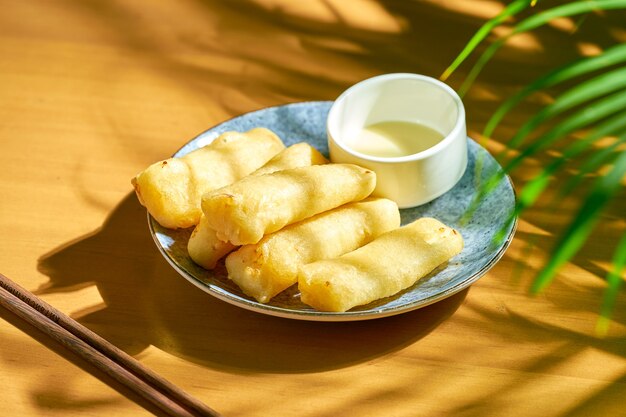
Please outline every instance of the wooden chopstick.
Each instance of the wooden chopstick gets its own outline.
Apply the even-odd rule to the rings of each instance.
[[[0,273],[0,304],[7,309],[38,329],[94,366],[168,414],[173,416],[188,417],[198,416],[219,417],[220,414],[147,368],[118,348],[39,298]]]

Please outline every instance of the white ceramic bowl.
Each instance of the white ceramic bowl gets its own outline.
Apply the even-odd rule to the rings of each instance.
[[[424,204],[438,197],[452,188],[462,176],[467,166],[467,138],[464,105],[453,89],[436,79],[418,74],[398,73],[377,76],[355,84],[338,97],[330,109],[327,121],[327,133],[331,161],[356,164],[372,170],[377,173],[377,186],[373,194],[394,200],[401,209]],[[391,157],[374,156],[355,150],[359,134],[365,126],[388,121],[410,122],[425,125],[441,133],[443,137],[438,143],[420,152],[408,155]]]

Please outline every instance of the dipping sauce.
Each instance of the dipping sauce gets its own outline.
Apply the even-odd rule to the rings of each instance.
[[[402,121],[385,121],[365,126],[354,139],[351,144],[353,149],[358,152],[372,156],[383,157],[399,157],[406,156],[421,152],[439,143],[445,137],[441,133],[427,126],[417,123]]]

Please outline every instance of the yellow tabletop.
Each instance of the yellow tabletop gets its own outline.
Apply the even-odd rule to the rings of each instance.
[[[130,179],[149,164],[167,157],[199,133],[228,118],[269,106],[312,100],[332,100],[348,86],[367,77],[388,72],[414,72],[438,77],[480,25],[503,8],[501,1],[393,2],[370,0],[296,2],[284,0],[208,1],[0,1],[0,271],[226,416],[594,416],[625,415],[626,363],[624,296],[620,296],[608,334],[602,337],[595,331],[610,260],[618,238],[625,228],[626,198],[617,199],[604,214],[589,244],[561,270],[552,286],[537,296],[528,295],[529,283],[548,258],[559,232],[584,198],[575,193],[552,209],[555,186],[521,218],[515,240],[499,263],[469,289],[427,308],[385,319],[348,323],[318,323],[276,318],[234,307],[201,291],[179,276],[160,255],[149,234],[145,212],[133,194]],[[9,313],[0,308],[0,381],[3,416],[149,416],[155,409]],[[497,104],[546,70],[579,56],[593,53],[626,37],[622,20],[608,17],[585,21],[561,20],[542,30],[513,38],[489,65],[465,98],[469,135],[477,138]],[[486,146],[496,154],[526,118],[552,99],[547,93],[516,109]],[[528,159],[512,176],[519,186],[551,158],[550,153]],[[447,81],[457,89],[470,67],[464,67]]]

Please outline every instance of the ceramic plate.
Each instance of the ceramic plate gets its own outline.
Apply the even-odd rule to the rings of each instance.
[[[269,304],[261,304],[243,294],[235,284],[228,279],[223,262],[213,271],[207,271],[193,263],[187,252],[186,246],[191,230],[172,230],[161,227],[154,219],[148,216],[150,230],[159,249],[171,265],[186,279],[201,289],[220,299],[243,308],[266,314],[295,319],[321,321],[346,321],[378,318],[402,313],[423,307],[450,296],[468,287],[486,273],[501,258],[512,238],[517,223],[507,224],[515,204],[514,190],[508,177],[492,192],[484,198],[474,216],[467,222],[460,222],[477,191],[478,184],[502,168],[486,150],[468,137],[469,164],[464,175],[453,189],[428,204],[415,208],[401,210],[402,223],[406,224],[418,218],[427,216],[436,218],[461,232],[465,242],[463,251],[444,266],[434,271],[413,286],[396,295],[343,313],[319,312],[302,303],[296,285],[273,298]],[[269,108],[242,115],[209,129],[182,147],[174,156],[181,156],[209,143],[220,134],[230,130],[245,131],[255,127],[266,127],[277,133],[287,146],[304,140],[328,156],[328,152],[325,128],[327,114],[333,102],[304,102]],[[494,237],[504,227],[506,237],[494,245]],[[478,159],[483,165],[482,174],[477,179],[475,168]]]

